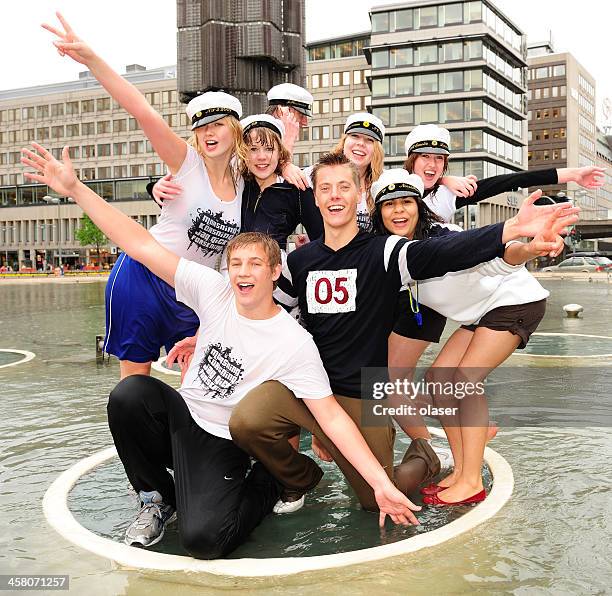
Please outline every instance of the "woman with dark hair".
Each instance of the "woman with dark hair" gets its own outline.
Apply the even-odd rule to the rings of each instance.
[[[435,381],[455,383],[466,380],[477,386],[517,348],[524,348],[544,314],[547,291],[524,269],[523,262],[548,253],[555,256],[563,250],[563,239],[558,235],[564,227],[575,222],[578,209],[568,206],[559,209],[550,236],[537,237],[527,244],[513,242],[508,244],[503,258],[498,258],[473,268],[429,280],[413,281],[403,292],[408,298],[408,310],[404,301],[400,315],[412,317],[417,328],[426,328],[430,321],[422,318],[421,305],[426,305],[439,316],[452,318],[462,324],[446,343],[433,364],[428,378]],[[430,485],[423,490],[425,503],[437,505],[480,503],[486,496],[482,485],[481,470],[485,444],[490,436],[486,398],[483,393],[453,402],[458,414],[440,417],[449,441],[455,464],[452,472],[438,484]],[[440,218],[433,214],[422,199],[423,184],[420,177],[398,169],[385,171],[372,188],[375,200],[374,226],[378,233],[398,235],[417,240],[448,233],[448,225],[439,223]],[[404,430],[412,436],[414,432],[413,422],[399,417],[398,421]],[[539,190],[529,198],[532,202],[542,194]],[[441,395],[434,395],[434,402],[438,405]],[[403,376],[395,370],[395,378]],[[413,377],[404,370],[404,376]],[[443,492],[444,500],[437,494]]]

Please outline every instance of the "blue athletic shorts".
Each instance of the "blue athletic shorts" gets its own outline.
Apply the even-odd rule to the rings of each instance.
[[[124,253],[119,256],[112,270],[107,283],[105,294],[106,318],[106,334],[104,344],[104,351],[114,355],[121,360],[127,360],[135,362],[146,362],[158,360],[162,345],[168,352],[176,342],[184,338],[195,334],[199,326],[199,320],[194,311],[176,300],[175,290],[138,262]]]

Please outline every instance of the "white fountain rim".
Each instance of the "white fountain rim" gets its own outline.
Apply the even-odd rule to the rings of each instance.
[[[185,556],[165,554],[127,546],[95,534],[78,523],[68,508],[67,499],[72,488],[83,475],[116,455],[116,448],[110,447],[81,460],[64,472],[53,482],[44,495],[43,506],[44,515],[51,526],[68,541],[90,552],[113,561],[121,567],[154,571],[177,571],[230,577],[265,577],[282,576],[362,564],[411,553],[443,543],[473,529],[499,512],[512,496],[514,479],[511,467],[501,455],[487,447],[485,451],[485,460],[491,471],[494,481],[487,499],[456,520],[440,528],[390,544],[335,554],[285,558],[200,560]],[[431,433],[443,437],[443,431],[433,428]]]
[[[36,357],[35,353],[29,351],[16,349],[0,349],[0,352],[9,353],[15,353],[24,356],[23,358],[17,361],[6,364],[0,365],[0,369],[4,368],[18,365],[23,364],[35,358]]]

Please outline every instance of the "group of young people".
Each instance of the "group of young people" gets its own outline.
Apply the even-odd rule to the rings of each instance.
[[[365,509],[379,511],[382,525],[387,514],[398,524],[418,524],[414,512],[420,509],[408,497],[425,483],[423,503],[440,506],[481,502],[485,497],[481,475],[484,446],[496,430],[489,427],[485,396],[460,402],[455,417],[441,418],[455,463],[450,474],[435,484],[441,465],[422,417],[397,417],[396,422],[413,439],[399,466],[393,464],[395,429],[392,416],[379,417],[374,425],[365,424],[363,415],[373,402],[361,387],[363,369],[388,367],[391,378],[410,375],[429,342],[439,342],[447,317],[463,324],[442,348],[430,372],[433,378],[451,369],[452,379],[481,379],[527,341],[542,317],[547,293],[522,265],[535,256],[562,252],[562,231],[577,220],[579,209],[570,204],[535,206],[539,191],[526,198],[516,216],[503,223],[461,232],[449,224],[455,210],[508,189],[571,181],[590,187],[600,186],[602,171],[593,167],[518,173],[481,181],[445,176],[450,150],[449,131],[433,125],[418,126],[406,137],[406,167],[383,171],[384,124],[372,114],[360,113],[348,117],[340,143],[305,172],[291,164],[291,146],[311,115],[312,96],[303,88],[285,83],[269,91],[269,112],[244,118],[239,100],[224,92],[205,92],[186,106],[194,133],[187,143],[175,134],[139,91],[108,66],[59,16],[61,28],[42,25],[54,34],[57,51],[87,66],[109,94],[137,120],[170,173],[151,192],[163,206],[158,224],[148,231],[107,203],[76,178],[66,148],[59,162],[38,144],[24,150],[23,163],[36,171],[25,176],[73,198],[122,252],[107,283],[105,349],[121,360],[121,381],[111,393],[108,406],[109,426],[127,475],[141,502],[140,513],[126,531],[126,543],[147,547],[162,539],[165,525],[177,516],[181,543],[196,558],[222,557],[237,547],[270,511],[288,512],[299,508],[323,475],[319,465],[296,447],[301,428],[312,433],[313,450],[319,458],[337,463]],[[179,392],[148,374],[162,346],[186,365]],[[302,223],[310,241],[287,255],[287,238]],[[287,313],[298,307],[300,323]]]

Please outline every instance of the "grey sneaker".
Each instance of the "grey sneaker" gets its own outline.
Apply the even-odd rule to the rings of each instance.
[[[146,491],[140,491],[139,495],[142,506],[133,523],[127,528],[124,540],[126,544],[147,547],[151,546],[159,542],[163,538],[166,524],[170,523],[176,520],[176,511],[174,507],[163,503],[161,494],[156,491],[144,492]]]

